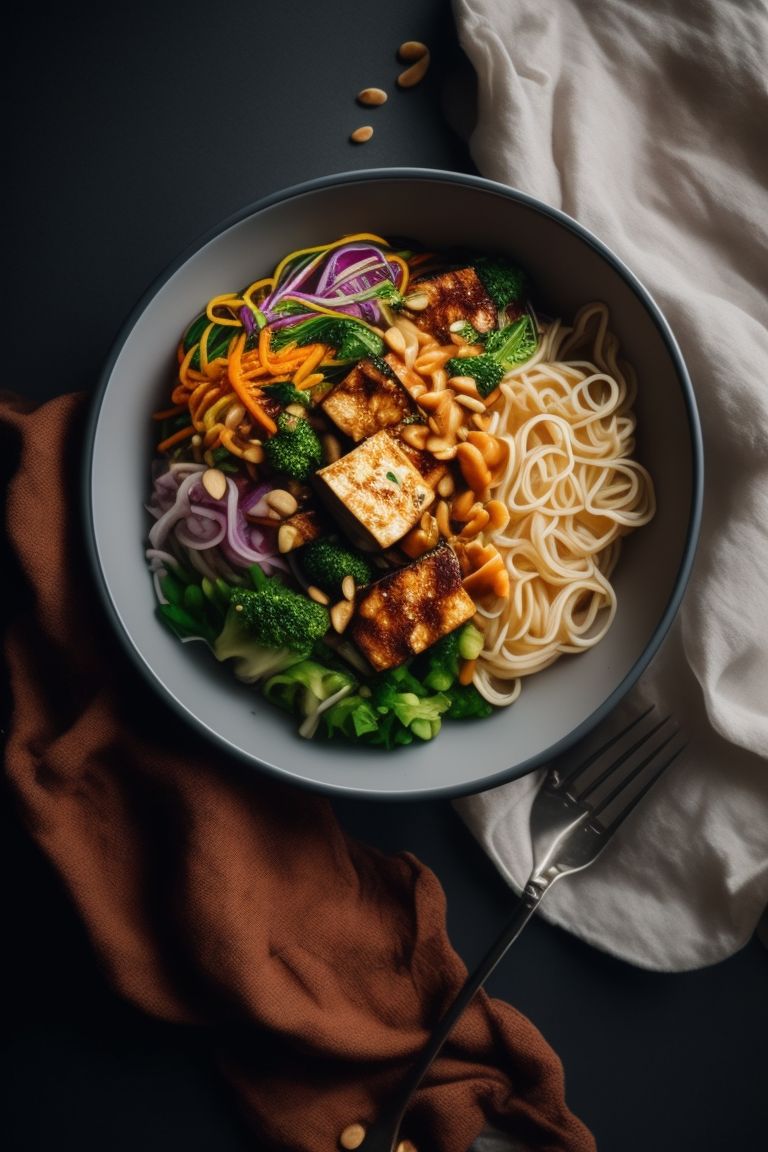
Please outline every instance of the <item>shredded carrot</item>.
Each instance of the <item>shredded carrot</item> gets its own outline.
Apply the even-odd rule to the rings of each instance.
[[[210,381],[205,381],[190,395],[188,403],[191,419],[198,431],[202,431],[205,427],[204,418],[205,412],[221,397],[221,388],[216,385],[212,385]]]
[[[302,379],[300,383],[297,386],[294,379],[294,384],[297,388],[297,390],[301,391],[310,389],[321,383],[326,379],[322,372],[316,372]]]
[[[233,389],[246,409],[254,418],[268,433],[273,434],[277,431],[277,426],[274,421],[262,408],[242,377],[241,370],[242,355],[247,335],[243,332],[231,349],[228,364],[228,377]]]
[[[166,451],[185,439],[194,434],[195,430],[193,426],[190,425],[173,434],[161,442],[156,447],[156,451],[161,453]]]
[[[460,664],[458,679],[460,684],[465,685],[472,683],[473,678],[477,663],[477,659],[463,659]]]
[[[153,420],[160,421],[182,414],[186,409],[186,404],[180,403],[170,408],[155,412],[151,415]]]
[[[270,349],[271,331],[266,325],[259,333],[258,350],[259,359],[262,367],[272,374],[275,374],[275,369],[270,359]]]
[[[322,361],[327,351],[325,345],[318,345],[304,360],[302,364],[296,372],[293,378],[293,383],[298,389],[301,385],[301,382],[315,370]]]

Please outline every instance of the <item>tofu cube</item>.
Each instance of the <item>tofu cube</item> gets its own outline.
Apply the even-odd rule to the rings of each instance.
[[[426,309],[408,314],[410,319],[419,327],[431,333],[442,343],[450,341],[450,325],[458,320],[467,320],[480,333],[488,332],[497,326],[498,313],[495,305],[473,268],[467,267],[446,272],[432,278],[421,280],[411,285],[410,291],[424,294],[429,299]]]
[[[317,488],[320,496],[357,546],[371,550],[389,548],[405,535],[418,521],[435,498],[434,492],[386,430],[382,430],[364,441],[351,451],[316,473]]]
[[[362,360],[339,382],[322,402],[324,412],[342,432],[356,442],[366,439],[385,427],[398,423],[415,411],[415,405],[405,389],[389,367],[386,375],[371,360]]]
[[[355,612],[349,626],[349,634],[375,669],[379,671],[398,666],[437,642],[442,636],[454,630],[473,616],[476,610],[474,602],[463,588],[461,571],[457,557],[450,546],[444,543],[414,562],[383,577],[367,587],[358,596]]]
[[[401,434],[406,425],[400,424],[388,428],[387,432],[401,449],[425,481],[431,488],[435,488],[438,482],[448,472],[448,465],[444,462],[438,460],[431,452],[413,447],[401,438]]]

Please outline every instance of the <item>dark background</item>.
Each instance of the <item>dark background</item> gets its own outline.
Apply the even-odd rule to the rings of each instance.
[[[127,312],[165,265],[219,220],[266,194],[310,178],[361,167],[418,166],[474,171],[468,152],[445,118],[472,120],[472,79],[457,47],[447,0],[350,0],[282,5],[231,0],[225,5],[143,1],[100,6],[27,6],[7,29],[4,70],[8,93],[5,152],[4,386],[38,400],[73,390],[94,391],[103,361]],[[0,1141],[15,1152],[40,1152],[77,1145],[82,1152],[241,1151],[255,1147],[216,1076],[203,1036],[145,1018],[110,992],[56,877],[19,825],[11,796],[4,792],[0,829],[4,934],[0,990],[3,1030],[0,1076]],[[529,1014],[564,1061],[569,1105],[592,1128],[604,1152],[748,1152],[765,1146],[768,1129],[768,954],[755,940],[729,961],[701,972],[659,976],[624,965],[536,919],[490,982],[489,990]],[[511,905],[508,891],[447,802],[371,803],[336,802],[339,817],[351,831],[389,851],[412,850],[434,869],[446,888],[451,939],[469,965],[479,958]],[[424,83],[408,92],[395,88],[397,45],[418,38],[432,47],[433,65]],[[391,100],[380,109],[360,109],[353,99],[362,86],[387,88]],[[373,141],[354,147],[348,133],[364,122],[375,126]]]

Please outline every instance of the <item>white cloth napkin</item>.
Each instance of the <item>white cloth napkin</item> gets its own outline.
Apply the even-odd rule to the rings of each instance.
[[[539,197],[592,229],[634,270],[658,302],[676,334],[692,376],[704,432],[706,480],[703,529],[692,580],[668,640],[627,703],[654,700],[675,714],[690,738],[687,750],[592,868],[557,885],[543,903],[542,915],[615,955],[650,969],[681,970],[713,964],[746,944],[768,902],[768,195],[768,89],[768,9],[762,0],[643,0],[453,0],[460,42],[477,74],[477,121],[469,141],[480,173]],[[538,774],[459,802],[458,810],[507,880],[520,889],[530,866],[527,817]]]

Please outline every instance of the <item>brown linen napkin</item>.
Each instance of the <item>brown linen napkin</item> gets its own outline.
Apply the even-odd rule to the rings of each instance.
[[[5,765],[26,826],[61,875],[111,981],[119,993],[157,1017],[206,1028],[255,1133],[269,1146],[306,1152],[333,1152],[344,1127],[372,1116],[466,973],[446,936],[443,893],[434,875],[409,854],[389,858],[343,834],[326,799],[217,761],[217,756],[154,699],[110,633],[86,560],[78,496],[87,398],[69,394],[34,409],[11,396],[0,397],[0,428],[5,458],[15,461],[7,492],[7,540],[20,585],[5,641],[12,706]],[[561,1064],[529,1021],[508,1005],[481,995],[463,1018],[416,1100],[408,1134],[426,1149],[463,1152],[487,1121],[541,1152],[588,1152],[593,1138],[565,1106]]]

